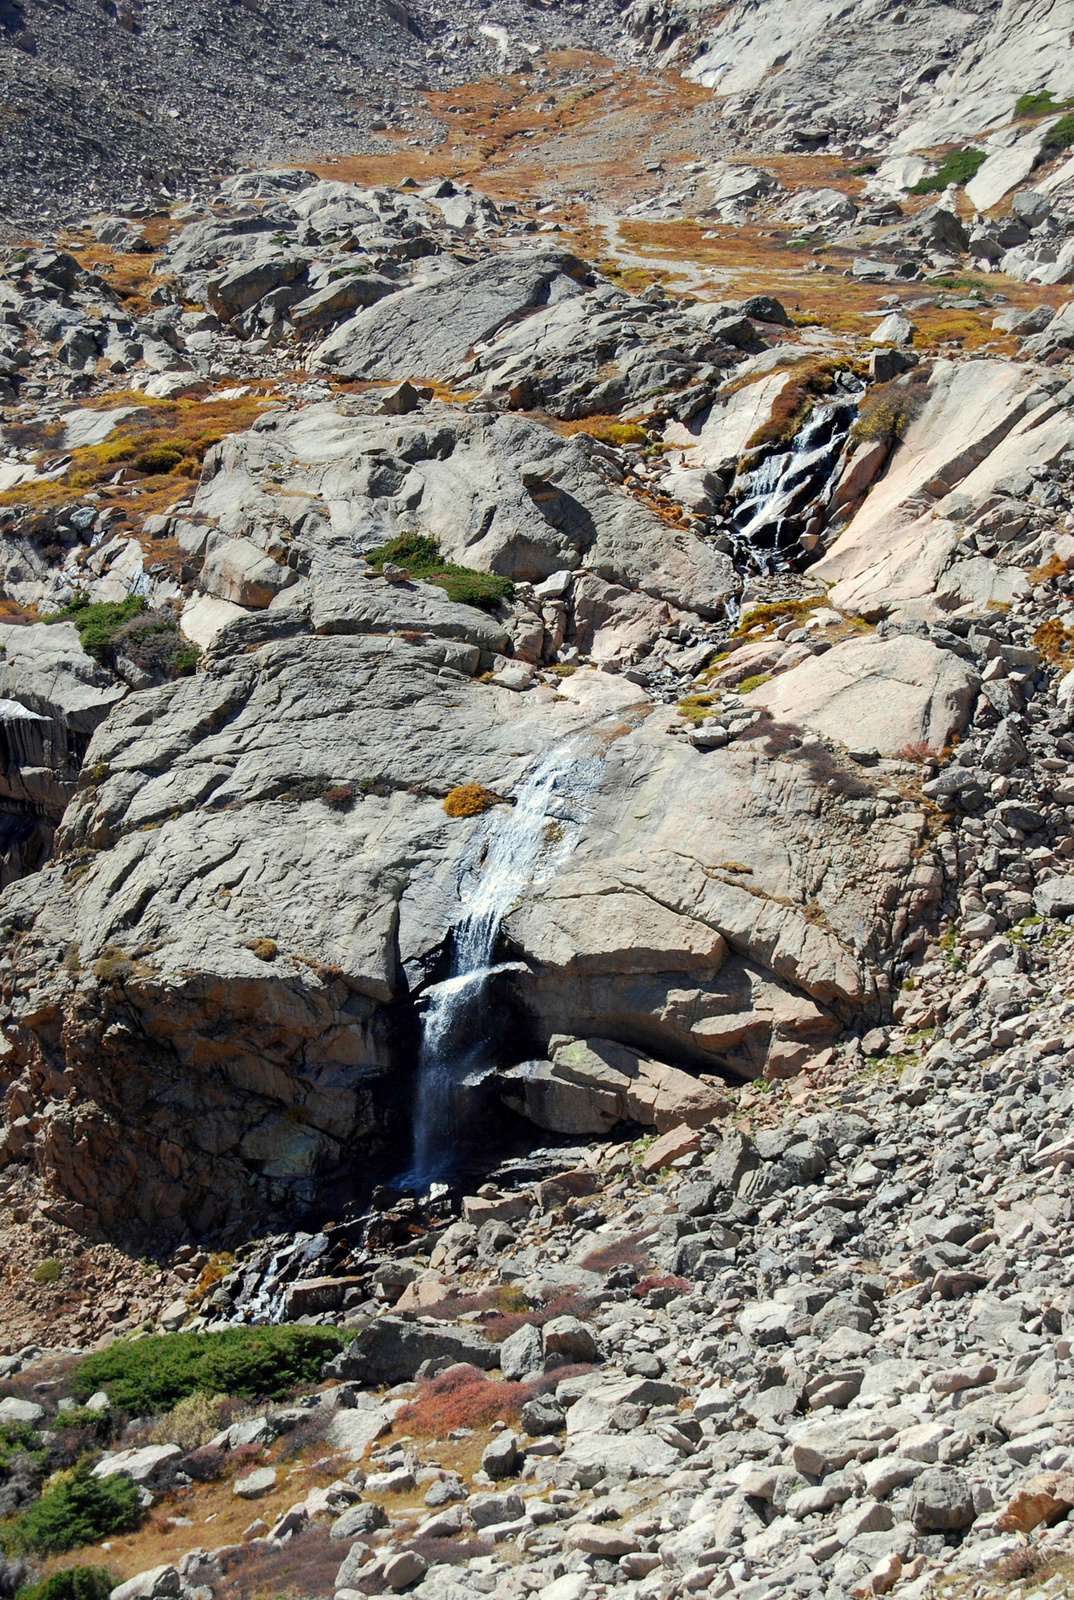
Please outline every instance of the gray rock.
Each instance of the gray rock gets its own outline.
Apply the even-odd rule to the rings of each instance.
[[[500,1351],[478,1331],[461,1325],[434,1327],[390,1315],[379,1317],[362,1330],[344,1350],[326,1366],[326,1375],[370,1385],[393,1384],[411,1379],[423,1362],[448,1357],[455,1361],[469,1363],[487,1370],[498,1364]]]
[[[235,265],[218,278],[210,279],[208,286],[208,297],[213,309],[222,318],[228,320],[252,306],[267,293],[283,284],[289,284],[305,272],[310,259],[300,254],[266,253],[249,261]]]
[[[449,1475],[435,1481],[431,1484],[424,1497],[424,1504],[431,1508],[439,1508],[467,1498],[467,1492],[460,1479],[454,1475]]]
[[[557,278],[585,273],[583,263],[563,250],[546,250],[486,257],[461,272],[381,301],[341,326],[313,352],[312,365],[350,378],[391,379],[407,373],[433,379],[452,376],[473,347],[490,339],[509,318],[535,306]]]
[[[307,335],[336,323],[349,311],[373,305],[401,288],[397,282],[374,273],[362,273],[352,272],[331,282],[321,289],[297,301],[287,308],[286,318],[300,334]]]
[[[1066,917],[1074,913],[1074,875],[1063,875],[1048,879],[1034,890],[1033,901],[1037,914],[1047,917]]]
[[[34,1426],[41,1422],[46,1416],[45,1408],[36,1402],[12,1396],[0,1400],[0,1424],[8,1423]]]
[[[336,1590],[351,1588],[368,1559],[370,1552],[370,1546],[356,1539],[337,1571],[334,1586]]]
[[[520,1495],[514,1491],[501,1492],[480,1492],[469,1497],[465,1508],[475,1527],[479,1529],[513,1521],[523,1515],[524,1505]]]
[[[520,1423],[525,1432],[534,1437],[540,1437],[552,1435],[562,1431],[565,1426],[565,1414],[561,1405],[552,1396],[544,1395],[535,1397],[524,1404],[520,1416]]]
[[[744,1177],[758,1166],[759,1158],[751,1140],[738,1130],[732,1130],[727,1135],[715,1155],[709,1158],[708,1167],[715,1188],[736,1192],[740,1186]]]
[[[562,1316],[545,1323],[541,1331],[543,1351],[546,1356],[551,1354],[564,1356],[573,1362],[583,1363],[592,1362],[598,1358],[599,1349],[591,1328],[574,1316]]]
[[[277,1479],[276,1470],[272,1467],[257,1468],[244,1477],[237,1479],[233,1485],[233,1494],[244,1499],[255,1499],[266,1493],[275,1486]]]
[[[839,1297],[833,1297],[812,1318],[812,1332],[818,1339],[825,1339],[838,1328],[850,1328],[867,1333],[875,1320],[875,1312],[868,1303],[855,1303]]]
[[[386,1561],[384,1567],[384,1580],[393,1592],[401,1592],[422,1579],[428,1570],[428,1563],[420,1553],[407,1549],[391,1556]]]
[[[494,1480],[509,1478],[516,1475],[520,1464],[520,1447],[517,1435],[510,1430],[504,1430],[493,1438],[483,1451],[481,1459],[482,1469]]]
[[[177,1468],[184,1451],[178,1446],[171,1443],[105,1453],[92,1469],[91,1475],[97,1478],[106,1478],[118,1474],[130,1478],[135,1484],[146,1485],[168,1480]]]
[[[951,1468],[935,1467],[922,1472],[914,1482],[910,1498],[910,1516],[916,1529],[922,1533],[945,1532],[967,1527],[976,1519],[971,1481],[962,1473]]]
[[[519,1327],[499,1345],[499,1365],[505,1379],[516,1381],[542,1369],[543,1357],[543,1345],[540,1331],[534,1324],[526,1323]]]
[[[182,1593],[180,1573],[175,1566],[165,1564],[139,1573],[111,1590],[109,1600],[174,1600]]]
[[[363,1502],[346,1510],[333,1523],[330,1530],[330,1535],[333,1540],[356,1540],[388,1525],[387,1515],[381,1507],[371,1502]]]

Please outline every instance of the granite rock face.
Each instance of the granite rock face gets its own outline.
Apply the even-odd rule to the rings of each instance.
[[[934,884],[917,859],[924,819],[901,815],[867,828],[869,852],[806,766],[769,757],[759,743],[702,753],[668,735],[674,717],[634,689],[635,712],[477,683],[450,662],[458,643],[364,633],[299,634],[217,653],[199,675],[126,698],[97,734],[59,840],[60,859],[8,889],[3,914],[11,960],[8,1156],[33,1161],[61,1213],[87,1229],[199,1231],[237,1223],[255,1208],[299,1206],[384,1135],[384,1096],[401,1071],[397,1007],[430,970],[458,911],[458,864],[476,823],[446,817],[440,799],[467,780],[509,795],[548,742],[589,740],[604,773],[572,862],[506,920],[507,947],[526,963],[511,982],[536,1044],[561,1031],[610,1038],[670,1068],[789,1075],[829,1043],[839,1016],[880,1010],[884,979],[878,960],[901,934],[893,919],[905,900],[927,906]],[[339,811],[321,797],[338,787],[349,791]]]

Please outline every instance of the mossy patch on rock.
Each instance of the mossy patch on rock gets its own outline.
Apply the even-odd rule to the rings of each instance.
[[[405,568],[411,578],[438,586],[454,601],[491,611],[513,594],[513,585],[510,579],[497,574],[483,572],[443,560],[438,542],[431,537],[414,533],[403,533],[365,554],[365,559],[379,571],[387,562]]]

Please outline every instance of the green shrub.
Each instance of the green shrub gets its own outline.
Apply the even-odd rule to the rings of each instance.
[[[55,618],[68,617],[75,622],[84,650],[100,662],[106,660],[114,637],[124,624],[148,609],[143,596],[131,595],[121,602],[90,602],[87,595],[83,593],[78,595],[58,612],[50,615]]]
[[[136,458],[134,464],[137,470],[148,475],[162,475],[171,473],[185,458],[185,452],[173,444],[157,443],[150,446]]]
[[[186,675],[193,671],[200,657],[200,649],[180,633],[176,617],[167,613],[149,613],[144,596],[130,595],[121,602],[90,602],[82,592],[58,612],[50,614],[46,621],[66,617],[74,621],[86,652],[105,665],[113,665],[117,654],[122,654],[144,670],[158,676],[175,677]]]
[[[45,1258],[34,1267],[31,1274],[32,1280],[38,1284],[51,1284],[58,1280],[62,1271],[62,1264],[57,1258]]]
[[[879,170],[877,162],[871,161],[867,161],[855,166],[851,168],[851,174],[855,176],[861,177],[875,174]]]
[[[83,1359],[73,1373],[72,1386],[75,1397],[86,1397],[103,1387],[115,1408],[140,1414],[160,1414],[191,1394],[227,1395],[247,1399],[282,1399],[298,1384],[318,1381],[323,1363],[342,1347],[346,1337],[335,1330],[308,1326],[274,1326],[229,1329],[216,1333],[181,1332],[133,1341],[119,1340]]]
[[[5,1474],[14,1456],[27,1456],[39,1467],[43,1466],[47,1457],[47,1452],[41,1448],[36,1430],[30,1423],[0,1423],[0,1476]]]
[[[949,152],[936,173],[921,180],[910,188],[909,194],[923,195],[943,191],[950,183],[967,184],[976,174],[987,158],[986,152],[969,146]]]
[[[1043,151],[1067,149],[1074,141],[1074,113],[1065,116],[1048,132],[1043,141],[1042,147]]]
[[[748,693],[768,682],[772,678],[772,673],[761,673],[744,678],[738,685],[737,689],[740,694]]]
[[[1015,117],[1040,117],[1052,114],[1069,106],[1074,103],[1070,101],[1055,102],[1051,90],[1044,90],[1036,92],[1023,94],[1015,103]]]
[[[510,598],[513,593],[513,585],[508,578],[443,561],[438,543],[435,539],[415,533],[404,533],[365,554],[365,559],[379,571],[386,561],[406,568],[411,577],[441,587],[451,600],[493,611],[501,601]]]
[[[17,1600],[108,1600],[109,1593],[119,1580],[104,1567],[77,1565],[55,1572],[39,1583],[19,1590]]]
[[[510,580],[499,575],[482,572],[448,563],[435,572],[424,575],[424,581],[442,588],[450,600],[493,612],[501,601],[510,598],[513,593],[513,585]]]
[[[138,1528],[143,1516],[137,1488],[130,1479],[119,1473],[103,1479],[92,1478],[84,1467],[54,1483],[4,1531],[10,1548],[29,1550],[45,1555],[58,1554],[91,1543],[97,1543],[111,1535],[130,1532]]]

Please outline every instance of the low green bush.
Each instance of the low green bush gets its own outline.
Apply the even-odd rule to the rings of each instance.
[[[11,1422],[0,1424],[0,1476],[5,1475],[13,1458],[17,1456],[27,1456],[40,1467],[44,1466],[48,1452],[41,1448],[37,1432],[31,1424]]]
[[[57,1554],[119,1534],[135,1531],[144,1516],[136,1485],[120,1473],[101,1479],[91,1477],[87,1466],[57,1481],[4,1530],[5,1542],[14,1550],[30,1550],[43,1555]]]
[[[75,622],[84,650],[101,663],[112,666],[117,655],[122,654],[144,670],[159,676],[172,678],[187,675],[193,671],[200,657],[200,649],[180,633],[176,616],[167,613],[149,612],[144,597],[131,594],[121,602],[90,602],[85,594],[78,594],[68,605],[44,620],[67,617]]]
[[[952,150],[944,159],[937,172],[921,180],[910,188],[909,193],[919,195],[941,192],[950,184],[966,184],[974,177],[987,158],[986,152],[970,147]]]
[[[345,1344],[345,1336],[335,1330],[311,1326],[231,1328],[217,1333],[181,1332],[132,1341],[120,1340],[80,1361],[72,1376],[73,1395],[82,1399],[104,1388],[116,1409],[143,1415],[161,1413],[195,1392],[249,1399],[283,1399],[296,1385],[318,1381],[323,1364]]]
[[[140,454],[136,459],[134,464],[138,471],[150,475],[162,475],[171,473],[185,458],[184,450],[174,444],[156,443]]]
[[[51,614],[52,618],[67,617],[74,621],[84,650],[99,661],[107,660],[114,637],[125,624],[148,609],[143,596],[130,595],[121,602],[91,602],[84,593],[78,595],[58,612]]]
[[[18,1591],[16,1600],[108,1600],[108,1596],[119,1580],[105,1568],[97,1566],[77,1565],[55,1572],[35,1585],[24,1587]]]
[[[1052,114],[1068,107],[1074,102],[1068,101],[1056,102],[1050,89],[1023,94],[1015,103],[1015,117],[1040,117]]]
[[[1074,143],[1074,113],[1062,117],[1056,125],[1048,132],[1043,141],[1042,150],[1046,152],[1066,149]]]
[[[378,570],[388,561],[406,569],[412,578],[441,587],[451,600],[486,610],[494,610],[502,600],[509,599],[513,593],[513,583],[506,577],[443,561],[437,540],[415,533],[403,533],[365,554],[365,559]]]

